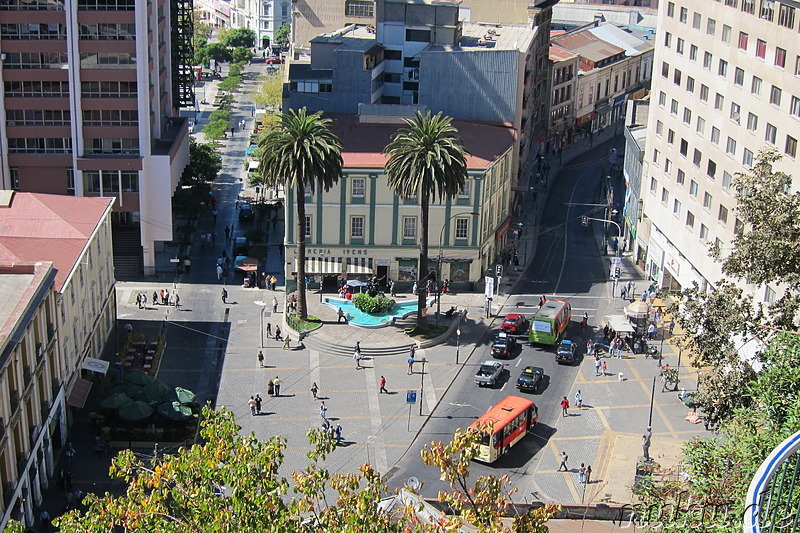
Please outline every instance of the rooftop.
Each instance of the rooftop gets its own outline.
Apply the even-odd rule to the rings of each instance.
[[[549,59],[554,62],[561,61],[569,60],[577,57],[577,55],[565,49],[554,46],[549,46]]]
[[[340,44],[337,50],[352,50],[365,52],[377,44],[376,35],[374,29],[368,26],[351,24],[342,28],[317,36],[310,41],[313,43],[319,43]]]
[[[0,319],[0,367],[5,368],[10,351],[16,343],[20,342],[29,323],[47,292],[52,285],[55,273],[52,262],[20,263],[9,264],[2,262],[0,266]]]
[[[78,260],[93,232],[113,203],[114,198],[96,198],[15,192],[10,201],[0,205],[0,264],[10,264],[22,262],[52,261],[58,271],[55,280],[56,290],[60,292],[64,283]]]
[[[471,22],[462,22],[462,37],[459,44],[463,50],[472,51],[477,49],[500,50],[517,50],[525,52],[530,48],[531,43],[536,35],[536,30],[522,25],[496,24],[490,24]]]
[[[327,118],[333,119],[332,129],[342,140],[344,166],[348,168],[383,168],[388,158],[382,152],[391,139],[391,135],[404,126],[395,124],[360,123],[357,115],[325,114]],[[468,170],[481,170],[487,168],[513,145],[516,136],[512,127],[454,120],[453,124],[457,129],[469,154],[467,158]]]
[[[551,42],[552,44],[579,55],[585,59],[596,63],[624,52],[624,49],[607,42],[588,31],[593,28],[585,27],[584,28],[552,37]]]
[[[588,29],[589,32],[602,40],[624,49],[628,56],[632,56],[653,49],[654,45],[652,41],[647,41],[637,37],[624,29],[610,22],[604,22],[593,28]]]

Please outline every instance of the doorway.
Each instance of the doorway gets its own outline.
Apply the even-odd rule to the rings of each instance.
[[[386,291],[388,287],[388,283],[389,265],[378,265],[376,268],[376,274],[379,287],[381,291]]]

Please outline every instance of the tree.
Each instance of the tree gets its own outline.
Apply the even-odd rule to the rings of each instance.
[[[424,115],[417,111],[414,118],[405,121],[408,127],[396,132],[384,150],[389,157],[385,167],[389,185],[402,197],[414,196],[419,199],[421,208],[420,247],[417,326],[421,331],[427,328],[426,318],[423,312],[426,308],[426,282],[431,279],[428,268],[429,203],[433,199],[453,198],[463,186],[467,177],[466,152],[450,117],[443,116],[441,112],[433,116],[429,111]]]
[[[195,64],[201,64],[208,67],[211,58],[218,62],[230,62],[232,58],[231,52],[221,43],[216,42],[207,44],[201,47],[196,54],[194,60]]]
[[[196,8],[193,12],[193,33],[192,40],[194,53],[196,54],[201,47],[206,44],[212,32],[213,28],[208,24],[201,20],[201,12]]]
[[[306,187],[313,194],[315,190],[323,189],[327,191],[338,181],[341,174],[343,162],[341,154],[342,148],[341,140],[327,128],[331,121],[323,118],[321,112],[308,114],[305,107],[298,111],[292,110],[284,114],[280,114],[280,126],[267,132],[258,145],[261,149],[259,171],[268,185],[284,184],[285,189],[294,189],[297,214],[296,241],[297,245],[297,284],[298,288],[297,317],[302,320],[307,320],[305,269],[305,205]]]
[[[246,28],[237,28],[229,31],[224,36],[220,37],[221,42],[226,46],[230,48],[236,48],[243,47],[252,49],[255,43],[256,35],[252,29]]]
[[[208,123],[202,130],[205,138],[214,141],[224,138],[229,127],[228,121],[220,119]]]
[[[247,62],[251,61],[252,57],[252,52],[250,48],[244,47],[238,47],[233,50],[232,55],[233,61],[238,62]]]
[[[188,184],[195,182],[214,181],[222,167],[222,159],[220,154],[215,151],[213,146],[209,143],[199,143],[192,137],[190,137],[189,144],[189,163],[184,169],[182,179],[183,183]]]
[[[223,81],[219,82],[217,86],[218,90],[229,92],[235,92],[238,88],[242,81],[242,78],[239,76],[234,76],[228,75]]]
[[[274,42],[279,45],[282,49],[287,47],[289,42],[291,27],[289,23],[283,23],[274,33]]]
[[[269,109],[280,109],[282,100],[283,82],[281,76],[276,73],[267,73],[262,76],[257,90],[250,95],[253,102],[258,108]]]

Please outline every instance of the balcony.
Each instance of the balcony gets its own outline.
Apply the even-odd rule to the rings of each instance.
[[[154,140],[152,146],[152,151],[153,155],[170,155],[173,151],[178,149],[180,145],[188,134],[188,120],[184,117],[171,117],[167,122],[161,134],[160,138]]]

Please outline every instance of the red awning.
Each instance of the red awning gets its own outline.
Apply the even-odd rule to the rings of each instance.
[[[503,237],[511,225],[512,220],[511,217],[507,217],[505,220],[495,232],[495,240],[498,241]]]
[[[92,382],[81,378],[78,378],[68,396],[67,405],[78,408],[83,408],[85,404],[90,391],[92,387]]]

